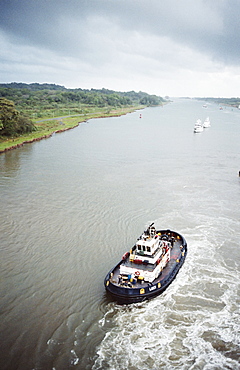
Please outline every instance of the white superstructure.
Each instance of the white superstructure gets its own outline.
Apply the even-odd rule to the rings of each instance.
[[[197,133],[202,132],[203,130],[203,128],[202,123],[200,119],[198,119],[195,124],[194,127],[194,132]]]
[[[209,117],[207,117],[204,122],[203,124],[203,128],[207,128],[211,126]]]
[[[170,259],[171,243],[167,240],[162,240],[163,236],[156,233],[155,227],[150,226],[139,238],[134,246],[131,250],[128,260],[124,263],[120,265],[120,275],[132,275],[132,277],[136,276],[140,279],[150,282],[157,278]]]

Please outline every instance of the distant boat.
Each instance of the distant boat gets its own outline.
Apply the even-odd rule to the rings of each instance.
[[[198,119],[195,124],[194,127],[194,133],[199,133],[203,131],[203,128],[202,123],[200,119]]]
[[[207,117],[204,122],[203,124],[203,128],[207,128],[211,126],[209,117]]]
[[[222,110],[224,109],[220,106],[220,108],[218,109]]]
[[[207,108],[208,107],[206,103],[205,105],[204,103],[203,108]]]

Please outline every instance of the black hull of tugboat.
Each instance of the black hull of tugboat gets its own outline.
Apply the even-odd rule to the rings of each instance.
[[[120,265],[122,261],[121,261],[112,269],[109,272],[105,278],[104,283],[105,288],[108,294],[116,301],[120,304],[127,304],[141,302],[152,298],[162,294],[175,278],[183,264],[185,260],[187,253],[187,244],[185,238],[179,234],[168,230],[167,231],[173,233],[181,238],[182,243],[182,247],[177,259],[172,258],[168,264],[163,270],[160,276],[151,283],[145,284],[141,287],[134,287],[132,288],[120,286],[116,284],[111,281],[111,275],[118,270]],[[166,231],[160,230],[160,232],[165,233]]]

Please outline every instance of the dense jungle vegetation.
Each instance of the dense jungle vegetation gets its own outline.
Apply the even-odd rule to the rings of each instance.
[[[22,124],[18,125],[11,124],[11,129],[3,127],[9,119],[14,120],[14,117],[21,117],[21,123],[28,117],[27,130],[23,130],[22,132],[30,131],[32,127],[29,120],[35,121],[41,118],[50,118],[69,115],[86,114],[91,112],[97,108],[101,111],[109,111],[114,108],[137,106],[151,106],[163,104],[164,99],[155,95],[151,95],[141,92],[137,93],[133,91],[127,92],[116,92],[111,90],[103,89],[99,90],[95,89],[88,90],[82,89],[68,89],[63,86],[52,84],[41,84],[35,83],[31,84],[17,83],[11,83],[9,84],[0,84],[0,95],[1,103],[0,107],[1,135],[12,135],[21,133]],[[11,111],[7,117],[2,116],[7,109]],[[14,109],[18,110],[18,114],[14,113]],[[7,103],[7,100],[15,104]]]
[[[28,84],[15,82],[7,84],[0,84],[0,153],[11,148],[49,136],[54,132],[59,132],[76,126],[81,122],[92,118],[114,116],[125,114],[129,112],[149,106],[155,106],[162,105],[166,100],[161,97],[141,92],[117,92],[112,90],[102,89],[68,89],[63,86],[52,84],[42,84],[36,83]]]

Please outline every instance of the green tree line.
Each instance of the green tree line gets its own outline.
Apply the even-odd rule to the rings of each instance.
[[[7,84],[0,84],[0,97],[1,101],[0,110],[0,135],[17,135],[34,130],[34,126],[29,117],[30,116],[35,119],[47,116],[53,117],[56,110],[62,114],[83,114],[92,107],[96,107],[108,109],[144,105],[145,106],[155,106],[160,105],[165,101],[162,97],[141,92],[121,92],[105,89],[93,89],[89,90],[80,88],[74,89],[68,89],[63,86],[52,84],[43,84],[35,83],[31,84],[19,83],[14,82]]]
[[[117,92],[112,90],[104,89],[99,90],[97,89],[86,90],[88,89],[67,89],[63,86],[51,84],[37,84],[11,83],[9,84],[0,84],[0,97],[4,97],[13,101],[17,107],[23,108],[29,106],[33,106],[36,104],[51,105],[52,103],[63,104],[77,103],[101,107],[117,107],[135,105],[161,105],[165,100],[160,96],[152,95],[142,92],[136,92],[132,91],[128,92]]]

